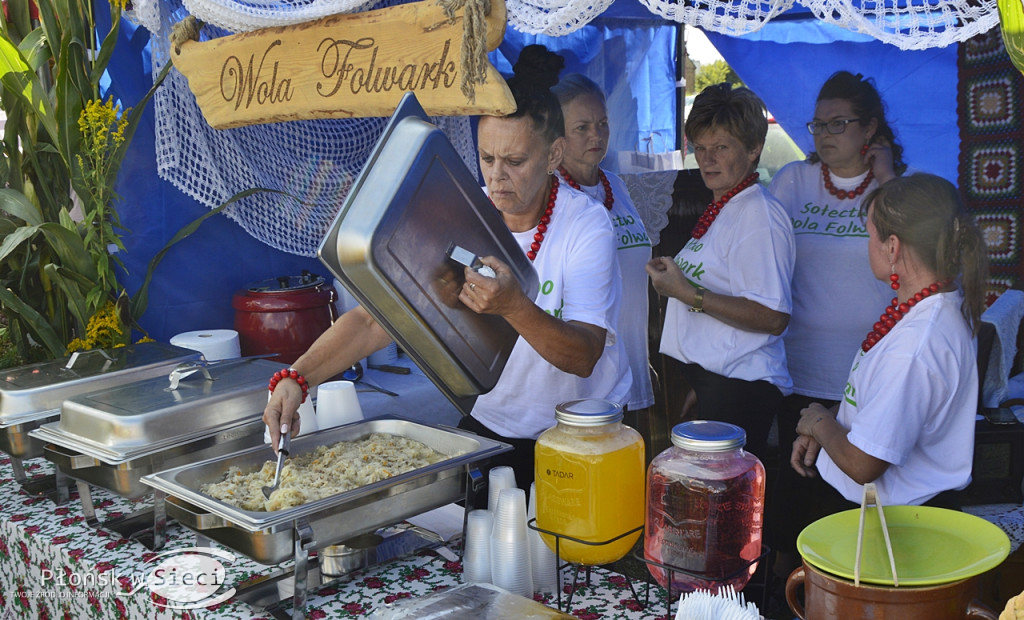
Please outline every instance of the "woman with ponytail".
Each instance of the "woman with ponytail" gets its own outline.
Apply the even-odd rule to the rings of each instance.
[[[889,285],[895,295],[863,341],[854,361],[837,412],[814,402],[802,411],[790,464],[801,476],[824,479],[825,498],[806,497],[804,525],[826,514],[860,505],[864,483],[875,482],[881,505],[934,505],[956,509],[953,491],[965,488],[971,479],[978,383],[974,337],[982,309],[987,270],[986,247],[978,229],[966,212],[955,186],[940,177],[919,173],[890,180],[865,197],[869,263],[875,277]]]

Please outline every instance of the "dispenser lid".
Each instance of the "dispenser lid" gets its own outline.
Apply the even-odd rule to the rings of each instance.
[[[676,425],[673,429],[671,439],[675,446],[685,449],[704,452],[717,452],[733,450],[745,446],[746,434],[744,429],[736,425],[724,422],[701,420],[695,420]]]
[[[623,417],[622,406],[610,401],[599,399],[582,399],[562,403],[556,406],[556,421],[575,426],[598,426],[621,421]]]

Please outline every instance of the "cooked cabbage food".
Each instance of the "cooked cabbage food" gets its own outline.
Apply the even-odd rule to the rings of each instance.
[[[319,446],[312,452],[286,459],[282,469],[280,485],[267,500],[262,493],[262,487],[272,485],[277,464],[276,460],[266,461],[260,470],[244,473],[236,465],[229,468],[223,481],[204,484],[199,488],[202,493],[245,510],[256,511],[276,511],[298,506],[398,475],[449,458],[420,442],[399,436],[382,433],[374,433],[363,439],[339,442],[329,446]]]

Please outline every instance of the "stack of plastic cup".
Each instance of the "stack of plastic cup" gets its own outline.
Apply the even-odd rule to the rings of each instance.
[[[556,559],[554,551],[545,544],[538,530],[528,528],[528,534],[533,586],[535,592],[550,593],[557,593],[558,585]],[[536,517],[536,484],[531,484],[527,515],[527,522]]]
[[[498,466],[489,470],[488,483],[488,508],[493,514],[496,510],[500,491],[504,489],[516,487],[516,481],[514,471],[510,466]]]
[[[465,546],[463,554],[463,583],[491,583],[491,571],[490,544],[493,525],[493,515],[489,510],[480,509],[470,511],[467,517]]]
[[[520,488],[508,488],[502,490],[499,495],[491,538],[491,579],[493,584],[516,594],[529,598],[533,597],[533,586],[526,521],[526,493]]]

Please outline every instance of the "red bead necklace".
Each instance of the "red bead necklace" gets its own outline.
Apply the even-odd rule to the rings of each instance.
[[[614,197],[610,182],[604,172],[599,167],[598,172],[600,181],[604,188],[605,193],[604,206],[610,211],[614,203]],[[583,191],[580,185],[568,172],[563,166],[559,166],[558,170],[564,178],[568,185],[578,191]]]
[[[835,185],[833,184],[828,166],[822,161],[821,166],[824,184],[825,189],[832,195],[842,200],[862,195],[873,179],[873,170],[869,169],[867,174],[863,181],[855,188],[851,190],[836,189]]]
[[[933,283],[923,289],[905,302],[900,303],[895,296],[878,321],[874,325],[872,331],[868,333],[862,344],[862,350],[866,353],[890,331],[917,303],[948,286],[951,280],[947,280]]]
[[[553,211],[558,193],[559,181],[557,176],[552,175],[550,192],[548,197],[546,209],[537,226],[537,231],[534,236],[534,240],[526,254],[531,261],[534,261],[544,239],[548,224],[550,223],[551,215]]]
[[[717,217],[723,207],[736,195],[757,181],[759,177],[759,172],[754,172],[729,191],[725,193],[722,199],[709,203],[702,214],[699,218],[691,233],[692,239],[700,239],[708,230]]]

